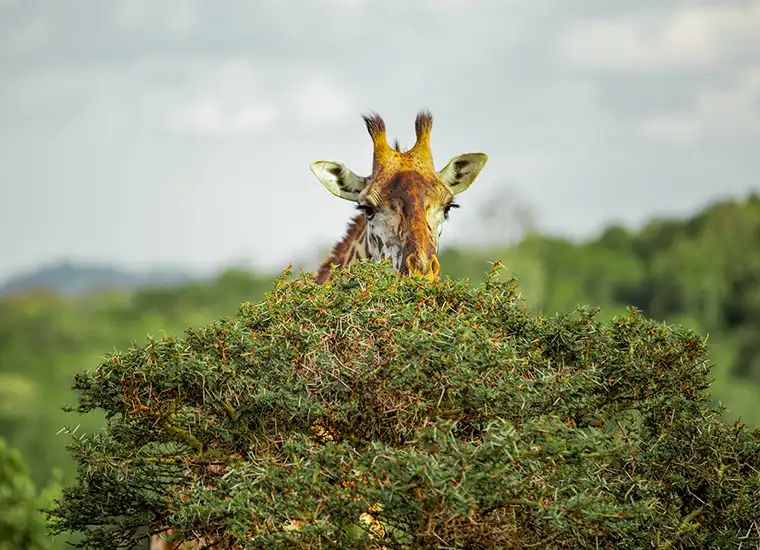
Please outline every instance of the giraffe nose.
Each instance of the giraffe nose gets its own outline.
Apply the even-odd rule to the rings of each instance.
[[[412,253],[407,258],[407,265],[408,271],[411,276],[426,278],[432,281],[435,280],[440,279],[440,266],[436,255],[432,254],[430,261],[424,261],[427,259],[420,260],[416,254]]]

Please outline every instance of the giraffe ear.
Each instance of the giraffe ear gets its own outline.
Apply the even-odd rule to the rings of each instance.
[[[356,175],[342,164],[329,161],[318,161],[311,164],[310,168],[314,174],[331,193],[344,199],[356,202],[360,193],[367,184],[367,178],[363,178]]]
[[[438,178],[444,183],[450,187],[455,194],[463,192],[471,185],[486,163],[488,158],[487,154],[481,153],[468,153],[457,156],[451,159],[449,163],[443,169],[437,173]]]

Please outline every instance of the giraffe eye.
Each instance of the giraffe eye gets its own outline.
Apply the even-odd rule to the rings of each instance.
[[[367,220],[371,220],[375,214],[375,208],[368,204],[358,204],[356,208],[362,212],[365,216]]]
[[[452,202],[453,203],[450,203],[444,207],[444,215],[445,219],[448,219],[449,217],[450,210],[453,208],[457,208],[461,207],[457,204]]]

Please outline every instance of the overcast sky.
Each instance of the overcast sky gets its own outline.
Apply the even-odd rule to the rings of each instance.
[[[434,114],[433,154],[440,168],[455,154],[480,150],[489,154],[489,162],[443,231],[443,246],[485,238],[480,209],[486,204],[513,220],[528,208],[540,230],[576,237],[590,236],[612,221],[636,227],[654,215],[689,214],[712,200],[760,190],[760,0],[714,1],[614,0],[387,0],[173,1],[156,0],[70,1],[0,0],[0,278],[61,259],[106,262],[137,269],[169,264],[207,270],[241,262],[272,269],[313,257],[342,236],[353,205],[329,194],[308,170],[312,160],[345,161],[356,173],[367,174],[371,167],[371,143],[359,115],[373,109],[386,118],[389,134],[408,146],[414,143],[414,115],[425,107]]]

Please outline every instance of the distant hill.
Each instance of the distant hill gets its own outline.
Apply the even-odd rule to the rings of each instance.
[[[157,286],[172,285],[200,278],[196,275],[177,269],[165,269],[142,272],[134,272],[104,265],[81,264],[72,262],[60,262],[44,266],[36,270],[12,277],[0,286],[0,297],[8,294],[43,288],[67,295],[77,295],[109,288],[132,289],[144,286]]]

